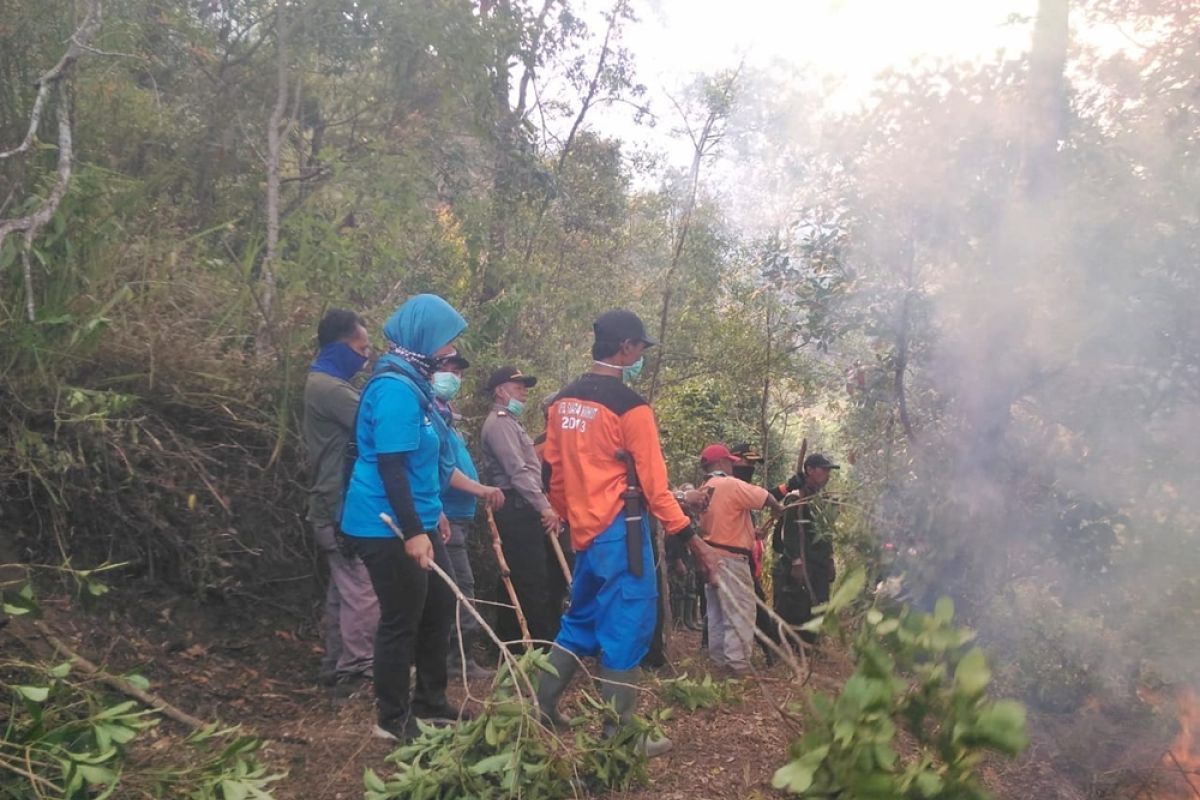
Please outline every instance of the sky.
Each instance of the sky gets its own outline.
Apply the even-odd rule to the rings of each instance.
[[[670,141],[672,104],[665,94],[676,92],[694,76],[736,67],[743,58],[749,68],[766,68],[774,64],[794,65],[807,79],[838,86],[824,99],[834,111],[853,108],[868,97],[874,76],[889,67],[903,69],[915,61],[944,59],[972,61],[993,59],[1002,52],[1012,56],[1028,49],[1037,0],[634,0],[639,22],[629,26],[622,37],[635,56],[638,79],[646,85],[652,108],[665,119],[654,129],[633,125],[627,106],[599,110],[592,126],[604,133],[665,150],[673,162],[688,160],[687,143]],[[611,0],[587,0],[583,13],[595,30],[602,30],[601,12],[611,7]]]

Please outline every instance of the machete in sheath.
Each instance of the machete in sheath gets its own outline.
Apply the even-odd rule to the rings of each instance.
[[[617,459],[625,463],[627,488],[621,495],[624,501],[626,533],[626,542],[629,570],[634,577],[640,578],[643,574],[642,521],[642,494],[640,490],[633,457],[627,450],[618,450],[615,455]]]

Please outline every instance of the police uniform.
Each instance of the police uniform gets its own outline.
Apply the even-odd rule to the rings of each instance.
[[[557,605],[551,600],[547,569],[553,557],[540,515],[551,506],[542,489],[542,465],[535,452],[533,442],[516,416],[504,405],[495,403],[485,420],[481,434],[482,459],[480,465],[481,481],[504,490],[505,505],[494,513],[503,551],[511,573],[511,579],[527,621],[531,637],[536,640],[552,641],[557,633],[561,602]],[[521,634],[515,612],[501,605],[497,620],[497,632],[505,641],[520,640]],[[489,390],[509,381],[535,386],[536,379],[511,368],[502,368],[494,373],[487,386]],[[501,584],[498,588],[497,603],[511,603]]]

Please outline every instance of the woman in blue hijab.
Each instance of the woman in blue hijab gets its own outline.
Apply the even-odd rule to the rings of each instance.
[[[428,576],[431,561],[449,571],[448,554],[439,529],[442,490],[448,485],[471,492],[495,507],[504,501],[501,491],[469,479],[457,469],[443,429],[445,424],[434,406],[430,377],[442,360],[456,354],[452,343],[467,326],[462,316],[441,297],[424,293],[410,298],[387,321],[383,329],[391,349],[381,357],[361,397],[355,434],[358,453],[346,494],[340,527],[365,564],[380,605],[380,621],[375,640],[374,677],[378,715],[376,736],[407,741],[419,733],[415,720],[444,721],[462,717],[446,700],[448,639],[456,598],[445,584]],[[386,513],[400,526],[401,539],[379,516]],[[416,661],[416,684],[410,705],[410,666]]]

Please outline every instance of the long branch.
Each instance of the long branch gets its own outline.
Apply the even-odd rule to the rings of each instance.
[[[169,703],[159,696],[141,689],[124,679],[106,672],[89,660],[80,655],[52,633],[42,621],[34,621],[33,625],[40,635],[57,650],[69,659],[83,671],[88,674],[170,718],[194,729],[206,728],[207,723],[185,712]]]

